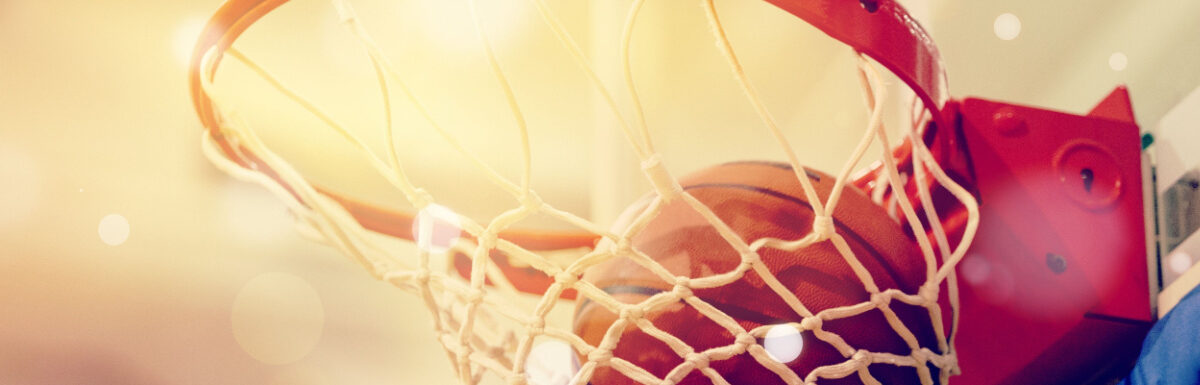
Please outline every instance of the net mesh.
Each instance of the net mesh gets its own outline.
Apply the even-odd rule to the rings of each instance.
[[[347,30],[356,37],[373,64],[386,108],[389,146],[385,158],[373,152],[356,135],[238,50],[211,51],[204,57],[202,85],[221,118],[219,135],[256,166],[246,168],[219,150],[212,131],[204,134],[204,153],[220,168],[235,177],[260,183],[284,200],[307,231],[362,264],[377,278],[421,297],[433,319],[434,331],[463,383],[478,384],[488,372],[511,384],[543,383],[528,374],[536,342],[548,338],[569,345],[582,359],[569,384],[587,384],[598,368],[608,367],[641,384],[675,384],[696,370],[715,384],[730,383],[709,363],[747,356],[788,384],[816,384],[821,380],[856,376],[865,384],[879,384],[868,369],[874,364],[913,367],[923,384],[944,383],[958,370],[953,345],[958,319],[958,292],[954,268],[969,246],[979,220],[974,197],[943,172],[920,137],[930,112],[915,104],[916,120],[907,134],[911,147],[911,175],[902,175],[890,151],[894,144],[884,128],[881,107],[888,96],[873,63],[859,55],[859,73],[870,117],[869,126],[840,171],[831,194],[819,197],[795,151],[742,68],[712,0],[701,0],[714,39],[736,80],[768,131],[776,139],[813,209],[812,231],[799,239],[744,239],[707,206],[682,188],[653,146],[630,67],[630,39],[644,0],[633,1],[623,28],[621,54],[626,90],[632,102],[633,119],[624,119],[611,90],[604,86],[581,50],[543,0],[530,0],[550,29],[594,85],[617,121],[654,191],[653,200],[624,228],[607,230],[585,218],[547,204],[530,186],[531,152],[525,119],[485,31],[478,27],[481,18],[471,0],[472,14],[488,63],[511,110],[520,139],[521,173],[519,180],[509,180],[473,154],[437,122],[371,38],[346,0],[332,1]],[[337,201],[321,191],[264,143],[214,82],[212,67],[222,54],[237,60],[358,148],[377,170],[421,212],[440,207],[434,196],[409,180],[393,137],[391,98],[398,93],[463,157],[471,161],[490,181],[513,197],[518,204],[484,223],[446,211],[467,235],[450,245],[450,251],[471,257],[469,280],[436,266],[445,255],[429,247],[433,225],[419,220],[414,239],[419,246],[415,255],[395,255]],[[925,280],[917,292],[880,288],[833,223],[833,216],[851,174],[874,141],[881,144],[883,164],[874,198],[881,202],[883,190],[904,191],[904,178],[914,178],[919,186],[939,186],[952,194],[967,211],[969,219],[960,241],[952,246],[939,222],[928,188],[917,188],[920,200],[892,199],[896,216],[912,229],[925,263]],[[736,319],[695,294],[693,290],[718,288],[739,280],[751,272],[758,275],[800,321],[787,324],[833,346],[845,360],[798,374],[772,357],[762,343],[773,324],[746,330]],[[678,276],[630,242],[671,202],[682,202],[699,214],[742,259],[735,269],[704,277]],[[759,257],[767,249],[795,251],[823,242],[831,242],[869,295],[868,302],[813,311],[785,286]],[[522,220],[540,213],[571,224],[603,238],[600,247],[565,258],[526,248],[499,235]],[[615,258],[628,258],[646,268],[671,288],[637,303],[625,303],[580,277],[588,268]],[[700,351],[648,319],[645,315],[681,301],[732,335],[730,343]],[[823,328],[824,322],[856,316],[877,309],[910,350],[908,355],[868,351]],[[553,325],[546,320],[567,289],[619,316],[597,346],[574,334],[568,325]],[[613,353],[625,331],[635,328],[662,342],[683,361],[662,377]],[[490,257],[495,250],[554,279],[529,309],[514,305],[513,298],[522,296]],[[936,350],[922,345],[893,309],[895,301],[926,309],[937,339]],[[945,295],[952,314],[944,314],[938,298]],[[947,315],[951,329],[944,327]]]

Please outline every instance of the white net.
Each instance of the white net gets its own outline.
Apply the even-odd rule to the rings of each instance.
[[[284,200],[308,232],[362,264],[377,278],[421,297],[433,319],[434,331],[464,384],[478,384],[490,376],[512,384],[587,384],[602,370],[620,374],[616,378],[642,384],[673,384],[705,378],[713,384],[727,384],[737,375],[717,369],[719,361],[752,360],[786,384],[814,384],[826,379],[858,378],[864,384],[880,384],[870,369],[882,365],[910,368],[921,384],[945,383],[957,370],[954,348],[958,302],[954,268],[969,246],[979,218],[974,198],[943,172],[920,137],[930,114],[920,106],[908,138],[911,148],[911,172],[902,173],[890,151],[894,144],[884,127],[881,106],[888,97],[872,62],[858,55],[859,73],[870,117],[869,126],[826,193],[815,187],[795,150],[744,71],[712,0],[701,1],[720,53],[769,134],[776,139],[812,211],[811,232],[793,239],[767,237],[748,239],[682,186],[664,165],[664,157],[654,147],[629,63],[630,39],[644,0],[634,0],[625,20],[621,41],[624,85],[634,113],[626,119],[612,90],[607,88],[559,19],[542,0],[530,0],[542,19],[598,91],[604,105],[614,116],[653,190],[653,197],[626,223],[610,231],[579,214],[562,210],[541,199],[531,186],[531,146],[524,114],[484,30],[477,28],[487,62],[511,110],[520,139],[521,178],[511,181],[467,148],[437,120],[374,41],[345,0],[332,1],[347,30],[360,42],[375,68],[387,117],[387,152],[382,157],[338,121],[237,49],[207,52],[202,63],[202,84],[220,118],[219,136],[261,168],[247,168],[220,150],[212,132],[205,134],[205,153],[219,168],[239,178],[260,183]],[[239,62],[350,142],[419,212],[414,230],[415,255],[399,255],[385,246],[337,200],[324,193],[262,141],[224,90],[214,86],[213,67],[222,54]],[[950,193],[968,213],[967,225],[956,245],[940,226],[929,188],[917,188],[918,200],[892,199],[895,217],[909,228],[924,260],[923,282],[914,292],[880,286],[835,224],[835,214],[851,176],[873,143],[879,143],[883,162],[874,198],[881,202],[884,190],[904,191],[905,178],[915,179],[917,186],[936,186]],[[430,128],[518,204],[487,221],[477,221],[438,204],[437,197],[413,182],[405,169],[420,165],[404,164],[394,137],[391,106],[397,96],[420,112]],[[683,276],[637,246],[633,240],[669,205],[683,205],[703,219],[740,259],[735,268],[702,276]],[[846,306],[819,307],[803,302],[762,259],[767,250],[799,252],[816,245],[832,245],[869,300]],[[744,279],[755,274],[786,307],[789,321],[751,327],[695,292],[724,287]],[[597,248],[580,252],[532,250],[501,235],[533,215],[545,215],[585,230],[602,240]],[[582,277],[589,268],[617,259],[626,259],[650,271],[665,289],[632,303]],[[905,346],[907,354],[875,351],[849,342],[823,325],[877,310]],[[587,341],[568,326],[547,321],[552,308],[563,306],[564,291],[616,315],[599,341]],[[650,316],[682,303],[727,333],[727,341],[699,350]],[[808,333],[834,349],[842,360],[798,372],[785,363],[801,352],[772,346],[772,342],[795,333]],[[634,329],[663,343],[678,362],[665,369],[613,353]],[[553,280],[530,304],[492,258],[499,253],[511,264],[529,266]],[[470,257],[469,278],[463,279],[438,259],[457,254]],[[930,324],[916,326],[896,313],[897,302],[922,309]],[[925,347],[912,328],[932,330],[937,344]],[[439,225],[463,230],[465,237],[444,237]],[[478,28],[481,18],[471,0],[471,17]]]

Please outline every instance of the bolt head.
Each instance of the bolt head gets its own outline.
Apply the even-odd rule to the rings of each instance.
[[[1027,125],[1025,119],[1018,114],[1012,107],[1004,107],[997,110],[993,115],[993,125],[997,131],[1006,136],[1016,136],[1023,135],[1027,130]]]

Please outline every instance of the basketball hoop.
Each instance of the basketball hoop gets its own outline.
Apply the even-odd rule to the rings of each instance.
[[[747,99],[788,160],[782,164],[751,162],[721,165],[689,177],[677,178],[664,165],[671,160],[655,149],[631,72],[628,46],[644,0],[634,0],[622,30],[623,73],[634,116],[628,119],[559,19],[542,0],[531,0],[546,24],[594,86],[614,116],[653,191],[609,231],[580,214],[556,208],[531,188],[531,149],[524,115],[479,20],[487,18],[471,9],[489,67],[512,113],[522,144],[512,151],[522,158],[520,179],[510,181],[444,131],[365,29],[346,0],[332,1],[340,19],[370,57],[388,113],[388,154],[380,157],[366,142],[233,45],[243,33],[286,0],[229,0],[212,17],[194,52],[190,76],[192,98],[204,127],[203,150],[216,166],[231,175],[263,185],[285,201],[305,231],[351,257],[378,278],[421,297],[434,320],[434,331],[464,384],[477,384],[488,374],[512,384],[607,383],[671,384],[688,383],[726,384],[748,378],[807,384],[854,376],[867,385],[881,382],[943,384],[959,370],[953,342],[958,329],[958,287],[954,271],[973,239],[980,218],[974,197],[940,167],[944,152],[928,146],[931,130],[950,127],[942,110],[948,99],[940,58],[928,35],[892,0],[767,0],[855,50],[870,125],[837,174],[824,174],[807,169],[745,72],[712,0],[702,1],[713,38]],[[417,211],[388,210],[317,184],[263,142],[227,92],[215,86],[219,65],[232,58],[349,142]],[[456,213],[407,174],[419,164],[404,164],[397,155],[390,112],[393,94],[412,104],[450,146],[518,204],[485,222]],[[684,222],[705,230],[705,242],[718,242],[734,259],[713,256],[711,264],[729,269],[690,276],[644,242],[654,232],[669,232]],[[805,301],[795,286],[804,281],[780,275],[781,266],[819,254],[821,267],[851,279],[838,282],[862,301]],[[758,227],[729,220],[739,211],[716,207],[716,202],[760,200],[753,194],[773,194],[809,211],[771,206],[806,222],[758,233]],[[898,142],[884,130],[881,106],[888,98],[877,64],[889,70],[915,93],[913,124]],[[760,313],[783,314],[764,323],[738,314],[723,297],[747,282],[780,306]],[[776,348],[778,341],[800,335],[820,342],[836,360],[788,364],[808,350],[788,346]],[[872,349],[887,344],[842,336],[834,324],[847,319],[873,328],[867,335],[898,341],[888,352]],[[533,215],[544,215],[574,226],[578,231],[523,230],[515,224]],[[557,304],[576,301],[575,325],[554,325],[546,316]],[[872,143],[882,145],[881,161],[864,174],[852,176]],[[639,269],[642,286],[616,285],[608,271]],[[411,255],[399,255],[381,243],[379,235],[410,241],[416,246]],[[719,332],[701,339],[713,345],[700,349],[683,334],[689,326]],[[654,344],[658,356],[643,361],[625,352]],[[911,272],[880,276],[912,256]],[[868,259],[859,254],[876,249],[885,256]],[[537,298],[523,309],[515,297]],[[905,247],[877,247],[903,238]],[[878,322],[872,323],[854,318],[870,313]],[[859,234],[875,231],[893,235],[873,237]],[[892,220],[879,221],[890,206]],[[547,366],[545,356],[562,364]]]

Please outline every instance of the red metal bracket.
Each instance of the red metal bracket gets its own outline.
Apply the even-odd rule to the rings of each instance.
[[[955,130],[941,130],[925,140],[949,168],[971,182],[981,205],[981,222],[977,238],[959,268],[961,318],[957,344],[963,375],[955,381],[973,384],[1076,384],[1090,381],[1106,368],[1119,368],[1135,359],[1141,342],[1152,321],[1145,247],[1139,129],[1133,118],[1126,89],[1119,87],[1086,116],[980,99],[951,102]],[[954,233],[955,222],[943,222]]]

